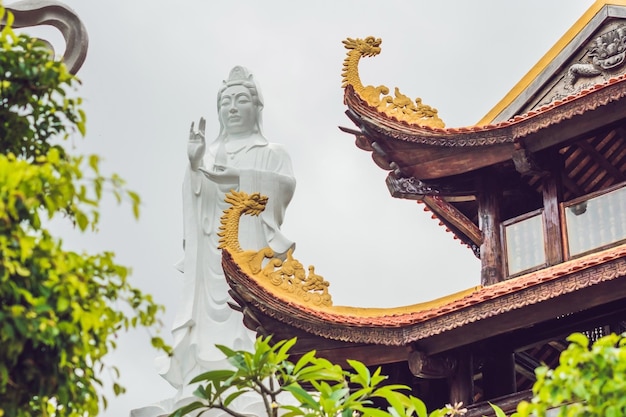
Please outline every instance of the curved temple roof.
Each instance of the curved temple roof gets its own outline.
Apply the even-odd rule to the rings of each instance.
[[[453,128],[436,128],[414,125],[388,117],[375,109],[358,96],[351,87],[346,88],[344,99],[349,109],[348,115],[360,127],[362,132],[353,132],[357,137],[357,145],[361,148],[375,153],[374,160],[384,169],[394,170],[394,174],[399,177],[410,176],[424,180],[453,176],[511,159],[517,143],[523,143],[524,148],[534,151],[539,151],[571,137],[570,129],[578,126],[579,118],[599,108],[615,103],[619,108],[626,107],[622,100],[626,95],[626,75],[620,75],[602,84],[598,84],[545,106],[509,120],[488,125]],[[620,119],[623,115],[615,110],[613,117],[606,115],[588,127],[592,130]],[[554,134],[550,141],[545,141],[546,131]],[[367,138],[380,138],[379,143]],[[558,126],[558,132],[552,130]]]
[[[346,113],[358,129],[340,128],[355,136],[358,147],[371,153],[374,161],[379,167],[390,172],[387,178],[387,185],[393,197],[421,201],[458,238],[472,249],[477,256],[482,239],[478,225],[477,201],[482,173],[488,170],[501,179],[503,195],[514,195],[520,205],[541,198],[541,181],[552,164],[548,159],[556,157],[563,159],[566,197],[571,199],[626,180],[626,163],[620,156],[626,144],[624,115],[626,111],[626,54],[622,45],[626,44],[626,0],[598,0],[511,92],[478,125],[454,128],[444,128],[437,116],[437,111],[423,104],[419,98],[413,103],[396,89],[396,97],[387,96],[388,87],[364,87],[358,76],[358,58],[375,55],[380,52],[380,39],[370,38],[345,41],[348,52],[344,65],[344,101],[348,109]],[[596,172],[594,181],[579,172]],[[514,200],[507,200],[508,206],[514,206]]]
[[[352,49],[344,65],[344,98],[348,115],[359,130],[341,129],[355,136],[357,147],[370,152],[378,166],[390,172],[387,183],[393,196],[421,200],[463,241],[476,250],[482,239],[476,216],[474,173],[492,166],[515,177],[512,187],[537,189],[536,180],[544,174],[518,165],[519,152],[536,153],[549,149],[563,151],[566,186],[570,188],[570,198],[589,192],[586,183],[567,170],[582,166],[580,160],[570,156],[570,148],[586,149],[601,177],[607,177],[604,187],[625,181],[626,156],[611,166],[594,141],[597,136],[614,149],[624,149],[626,102],[626,65],[588,79],[576,78],[576,69],[597,50],[603,36],[621,36],[625,33],[617,25],[615,17],[626,18],[626,0],[614,1],[598,1],[564,38],[495,109],[480,125],[457,128],[443,128],[435,110],[417,100],[413,103],[396,90],[395,98],[387,95],[387,87],[364,87],[358,79],[355,39],[344,42]],[[320,339],[349,343],[350,347],[379,345],[389,347],[390,351],[377,351],[389,361],[405,360],[408,347],[434,354],[489,338],[502,337],[506,332],[554,326],[557,315],[570,313],[573,304],[581,310],[610,306],[614,311],[617,303],[626,298],[626,288],[622,282],[626,272],[626,244],[615,247],[485,287],[479,286],[426,303],[387,309],[311,305],[280,291],[242,267],[228,250],[223,252],[223,266],[234,298],[243,312],[247,326],[262,333],[276,333],[285,337],[309,335]],[[375,55],[379,50],[380,41],[369,37],[361,56]],[[498,119],[507,112],[513,112],[509,118]]]
[[[483,336],[488,331],[497,334],[504,329],[491,328],[489,319],[502,315],[515,315],[520,308],[542,303],[564,303],[556,297],[575,296],[581,309],[590,303],[596,303],[598,290],[617,285],[622,289],[603,295],[606,299],[623,297],[626,290],[619,279],[626,275],[626,244],[617,247],[487,287],[478,286],[434,301],[396,308],[362,308],[335,306],[325,307],[312,306],[278,291],[271,284],[245,272],[228,251],[223,251],[223,265],[227,279],[249,323],[256,322],[255,327],[262,324],[257,321],[260,313],[292,327],[325,338],[349,342],[401,346],[421,341],[446,332],[457,331],[472,324],[485,329],[480,332],[464,331],[461,343],[466,344],[479,334]],[[515,324],[520,328],[533,324],[538,317],[518,317]],[[451,347],[426,344],[427,349],[435,352]]]

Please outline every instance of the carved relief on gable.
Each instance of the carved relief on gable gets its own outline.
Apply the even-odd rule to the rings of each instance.
[[[544,106],[577,93],[583,90],[605,82],[614,77],[626,73],[626,20],[619,19],[610,21],[600,28],[589,40],[555,76],[532,98],[524,109],[519,113],[524,113]]]

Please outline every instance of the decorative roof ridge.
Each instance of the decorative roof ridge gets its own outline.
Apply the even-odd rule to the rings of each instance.
[[[272,298],[281,300],[281,309],[290,311],[299,310],[304,317],[335,321],[353,325],[371,325],[371,319],[380,318],[395,318],[398,322],[392,325],[413,323],[480,303],[550,281],[572,273],[587,269],[602,263],[626,257],[626,243],[619,246],[571,260],[557,265],[533,272],[488,286],[477,286],[428,302],[399,307],[387,308],[372,308],[341,306],[320,306],[314,307],[286,297],[269,286],[246,274],[247,279],[252,285],[248,289],[260,289]],[[223,265],[232,271],[232,256],[225,250]]]
[[[361,102],[361,107],[366,107],[377,113],[381,117],[390,121],[396,124],[400,124],[412,130],[436,133],[447,133],[445,132],[457,133],[487,131],[508,126],[536,116],[547,111],[578,99],[613,84],[624,82],[626,79],[626,74],[622,74],[611,78],[602,83],[598,83],[591,87],[585,88],[564,98],[559,99],[535,109],[519,115],[516,115],[504,121],[486,124],[479,124],[455,127],[436,127],[425,125],[416,125],[399,119],[394,116],[388,116],[384,113],[380,112],[357,94],[351,86],[345,87],[345,102],[349,105],[346,97],[353,96]]]
[[[473,323],[485,320],[578,291],[626,277],[626,244],[497,284],[480,288],[474,292],[451,303],[435,309],[396,315],[362,317],[338,314],[332,309],[316,309],[279,297],[243,273],[227,252],[223,251],[223,265],[229,284],[237,294],[243,310],[248,311],[252,308],[278,321],[311,334],[334,340],[356,343],[370,343],[392,346],[401,346]]]
[[[438,127],[444,127],[445,125],[438,115],[438,111],[430,106],[424,104],[420,98],[413,100],[400,92],[398,88],[394,88],[394,96],[388,95],[390,91],[388,87],[382,85],[375,87],[371,85],[365,86],[361,83],[358,67],[361,57],[371,57],[377,55],[381,52],[381,39],[369,36],[363,39],[357,38],[348,38],[342,42],[348,51],[344,60],[342,75],[342,88],[350,87],[366,102],[374,107],[380,112],[388,116],[416,125]]]
[[[345,88],[344,101],[353,113],[358,116],[367,127],[396,139],[429,145],[452,147],[467,147],[492,145],[502,143],[512,143],[519,139],[573,117],[598,108],[626,96],[626,74],[615,77],[562,99],[510,119],[492,124],[445,128],[412,125],[408,123],[386,115],[378,111],[355,93],[350,85]],[[552,111],[563,110],[553,118]],[[592,95],[594,96],[593,100],[587,98]]]

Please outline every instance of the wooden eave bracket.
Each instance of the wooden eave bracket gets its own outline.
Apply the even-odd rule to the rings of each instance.
[[[483,239],[482,234],[478,227],[471,220],[455,207],[441,196],[438,189],[423,182],[413,177],[397,177],[390,173],[386,179],[386,183],[392,197],[396,198],[409,199],[423,202],[434,215],[463,242],[469,246],[478,258],[480,255],[480,248]]]
[[[514,145],[515,147],[511,157],[517,172],[524,176],[530,176],[530,175],[543,177],[548,174],[547,170],[541,168],[534,154],[526,148],[525,144],[520,140],[516,140]]]
[[[369,138],[364,126],[360,126],[360,131],[355,130],[348,128],[339,126],[339,129],[344,132],[355,136],[355,143],[358,148],[372,153],[371,156],[376,165],[382,169],[387,171],[394,170],[397,175],[402,175],[396,163],[390,161],[387,154],[378,143]],[[350,117],[357,126],[359,126],[358,120]],[[351,112],[349,111],[345,113],[350,116]],[[357,116],[352,113],[356,118]]]
[[[389,174],[386,179],[386,184],[391,196],[395,198],[415,200],[418,201],[423,201],[425,196],[439,194],[437,189],[426,184],[417,178],[411,177],[399,177],[392,174]]]
[[[416,178],[404,175],[401,168],[394,162],[389,160],[386,153],[377,142],[372,140],[362,130],[356,130],[339,126],[341,131],[355,136],[355,141],[358,148],[372,152],[372,158],[379,167],[392,172],[386,177],[386,184],[392,197],[420,201],[424,202],[429,209],[463,242],[469,246],[477,257],[479,257],[479,249],[482,243],[482,234],[476,225],[461,212],[439,195],[440,191],[437,187],[426,183]],[[359,117],[350,110],[345,112],[355,124],[359,127]]]

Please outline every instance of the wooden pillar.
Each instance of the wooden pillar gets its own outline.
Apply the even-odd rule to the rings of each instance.
[[[516,392],[515,369],[514,353],[507,353],[495,352],[487,357],[483,366],[483,384],[484,398],[487,400],[514,393]]]
[[[450,391],[450,404],[460,403],[461,402],[465,405],[469,405],[473,403],[474,390],[473,371],[473,362],[471,353],[463,351],[458,354],[454,373],[448,378],[448,382]]]
[[[545,247],[546,261],[548,265],[554,265],[563,262],[564,258],[563,254],[562,231],[562,226],[560,216],[559,204],[562,198],[561,169],[557,164],[551,166],[549,175],[543,176],[543,198],[544,216],[543,216],[545,236]]]
[[[503,280],[502,247],[500,233],[500,200],[502,195],[501,190],[497,181],[497,175],[489,170],[484,170],[479,190],[478,202],[479,226],[482,233],[483,242],[480,248],[481,266],[481,284],[485,286],[494,284]]]
[[[443,401],[452,404],[462,402],[466,405],[472,404],[474,388],[472,354],[464,350],[460,350],[452,353],[440,355],[430,356],[423,352],[417,351],[413,351],[409,354],[408,361],[409,368],[412,374],[417,377],[424,380],[429,380],[429,387],[433,388],[429,394],[428,399],[431,406],[433,405],[438,408],[442,406],[437,403]],[[445,382],[440,388],[437,381]],[[439,391],[439,395],[433,391]]]

